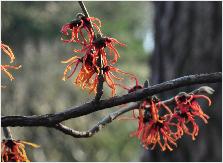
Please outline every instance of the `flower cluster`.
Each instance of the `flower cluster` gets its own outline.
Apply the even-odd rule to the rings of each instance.
[[[196,100],[197,99],[199,98],[206,99],[208,102],[209,107],[211,105],[211,101],[207,96],[203,95],[188,95],[184,93],[183,94],[176,96],[175,97],[175,102],[176,106],[174,109],[174,113],[170,120],[170,121],[174,121],[174,119],[177,119],[177,127],[182,129],[183,131],[184,132],[180,132],[175,136],[180,138],[183,134],[184,133],[190,135],[191,135],[192,139],[195,140],[195,137],[198,135],[199,127],[195,121],[195,117],[199,117],[200,118],[207,124],[208,122],[209,116],[203,112],[202,108]],[[192,130],[191,132],[188,126],[189,126],[190,123],[192,126]]]
[[[11,73],[10,73],[8,69],[16,69],[16,70],[22,67],[21,65],[18,66],[14,66],[7,64],[3,65],[1,65],[1,72],[2,70],[5,74],[11,81],[15,79]],[[15,57],[12,51],[9,46],[8,46],[5,44],[1,43],[1,50],[3,50],[3,51],[10,59],[10,63],[13,63],[15,59]]]
[[[82,57],[74,56],[62,62],[63,63],[68,64],[67,65],[64,71],[63,79],[64,81],[72,77],[77,69],[79,65],[81,65],[80,70],[75,80],[74,79],[74,84],[79,85],[83,89],[87,88],[90,92],[97,92],[97,86],[99,82],[99,78],[98,77],[100,73],[103,77],[103,79],[108,86],[111,90],[112,97],[116,92],[116,86],[120,86],[124,87],[123,85],[116,82],[124,79],[117,76],[118,73],[129,76],[130,78],[134,80],[135,84],[138,84],[136,77],[132,74],[123,71],[119,69],[114,66],[120,56],[114,45],[126,46],[122,43],[113,38],[107,37],[103,37],[100,29],[101,23],[98,18],[91,17],[87,17],[82,14],[78,14],[75,20],[71,21],[71,22],[64,25],[61,30],[61,33],[67,36],[71,33],[71,38],[67,39],[61,38],[66,43],[75,43],[81,46],[81,48],[72,50],[76,53],[81,53],[85,54]],[[98,34],[95,33],[93,27],[97,30]],[[112,59],[107,59],[110,58],[112,57]],[[70,72],[70,74],[67,73]]]
[[[28,145],[32,147],[37,148],[40,146],[29,142],[19,140],[15,140],[9,139],[7,140],[2,140],[1,145],[1,161],[4,162],[30,162],[28,158],[27,157],[25,149],[25,145]]]
[[[182,93],[174,97],[174,102],[173,100],[172,108],[163,102],[162,102],[155,96],[151,96],[153,97],[147,99],[142,102],[138,111],[138,117],[134,113],[133,117],[138,120],[138,130],[132,133],[131,136],[135,136],[139,138],[143,146],[147,149],[154,149],[157,144],[160,146],[162,151],[168,149],[172,152],[174,145],[176,148],[177,144],[176,141],[181,138],[184,133],[191,136],[193,141],[198,134],[199,127],[195,120],[196,117],[200,118],[206,123],[208,123],[207,118],[208,120],[209,116],[205,114],[199,104],[196,100],[200,98],[207,100],[210,107],[211,101],[207,96],[203,95],[198,95]],[[134,91],[143,87],[138,87],[131,90]]]

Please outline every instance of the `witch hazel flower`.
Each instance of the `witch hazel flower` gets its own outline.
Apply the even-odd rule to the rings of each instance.
[[[15,79],[13,75],[9,72],[9,69],[12,69],[17,70],[21,68],[22,66],[21,65],[17,66],[5,65],[1,65],[1,69],[5,74],[11,81]]]
[[[89,54],[85,60],[84,61],[84,57],[81,57],[75,56],[65,61],[62,61],[62,63],[68,64],[64,72],[63,78],[62,78],[64,81],[72,77],[77,69],[79,64],[81,65],[81,68],[75,80],[74,79],[74,83],[82,87],[83,90],[86,87],[90,88],[90,92],[96,90],[97,82],[97,75],[99,71],[96,68],[93,64],[92,61],[93,61],[92,54]],[[71,71],[71,72],[68,76],[68,72]],[[93,84],[92,82],[93,80]]]
[[[65,70],[64,71],[63,80],[66,80],[72,77],[77,69],[80,64],[81,66],[79,73],[74,81],[74,85],[75,84],[79,85],[83,89],[87,88],[89,89],[89,93],[94,92],[96,93],[98,82],[98,76],[100,69],[93,64],[93,54],[88,54],[86,59],[84,61],[84,57],[78,57],[76,56],[69,59],[65,61],[62,61],[62,63],[68,64]],[[111,95],[114,96],[116,92],[116,86],[120,86],[125,87],[121,85],[123,84],[118,84],[118,80],[119,82],[125,78],[117,76],[117,74],[121,74],[131,78],[137,85],[138,81],[137,78],[132,74],[123,71],[113,66],[110,66],[106,65],[101,68],[103,77],[105,82],[111,90]],[[68,72],[72,72],[69,75]]]
[[[76,56],[61,62],[67,64],[66,69],[65,67],[63,78],[64,81],[72,77],[77,70],[79,65],[81,65],[80,70],[75,80],[74,79],[74,84],[76,84],[84,89],[87,88],[89,89],[89,93],[93,92],[97,93],[98,79],[99,74],[103,75],[103,79],[107,85],[111,90],[111,94],[113,97],[116,93],[116,85],[124,86],[118,82],[125,78],[117,76],[118,74],[125,75],[129,77],[137,83],[139,83],[137,79],[133,74],[125,72],[119,69],[114,66],[120,56],[115,46],[117,44],[121,46],[126,46],[122,43],[113,38],[107,37],[103,37],[100,29],[101,23],[99,19],[92,17],[86,17],[82,14],[78,14],[76,19],[73,21],[64,25],[60,31],[65,35],[69,35],[68,31],[72,31],[72,35],[70,40],[62,40],[68,43],[74,42],[83,46],[81,49],[74,49],[73,51],[76,53],[81,53],[85,54],[82,57]],[[87,31],[88,42],[83,33],[83,30]],[[92,26],[96,28],[99,34],[95,34]],[[113,57],[113,60],[108,60],[107,57]],[[108,47],[108,51],[104,50]],[[100,63],[97,62],[101,59]]]
[[[10,74],[9,70],[12,69],[16,70],[21,68],[22,67],[21,65],[17,66],[15,66],[7,64],[3,64],[2,66],[1,64],[1,71],[5,72],[4,73],[11,81],[15,79],[11,73]],[[10,63],[13,63],[15,59],[15,57],[12,50],[11,49],[8,45],[1,43],[1,49],[4,53],[5,54],[9,57],[10,61]]]
[[[194,117],[191,113],[187,111],[183,111],[179,112],[180,111],[175,111],[170,121],[174,119],[177,119],[177,121],[176,125],[178,129],[178,130],[173,136],[177,139],[181,138],[182,137],[184,133],[191,136],[193,141],[194,139],[195,141],[195,137],[198,135],[199,129],[199,127],[195,121]],[[190,125],[192,129],[190,129],[189,124],[192,124]]]
[[[1,43],[1,48],[6,55],[8,55],[8,56],[10,59],[10,63],[13,63],[15,59],[15,57],[12,50],[11,49],[8,45]]]
[[[30,161],[27,156],[25,149],[25,146],[28,145],[34,148],[38,148],[39,146],[39,145],[32,143],[24,141],[18,140],[6,139],[8,140],[2,140],[1,145],[1,162],[30,162]]]
[[[210,98],[204,95],[196,95],[192,94],[190,95],[183,93],[183,94],[176,96],[175,95],[175,100],[176,106],[174,110],[174,114],[172,117],[172,119],[176,118],[178,121],[177,126],[180,127],[181,127],[185,134],[190,135],[191,135],[193,141],[198,134],[199,130],[199,127],[195,120],[196,117],[198,117],[202,119],[207,125],[209,117],[209,116],[203,112],[203,110],[199,104],[196,100],[199,99],[204,99],[208,101],[208,105],[210,106],[211,105],[211,101]],[[189,124],[192,124],[192,128],[187,126],[189,126]]]
[[[164,151],[168,148],[171,152],[173,150],[173,146],[177,147],[177,142],[176,144],[177,139],[173,137],[174,133],[171,129],[171,127],[173,127],[177,128],[177,126],[173,123],[169,122],[169,119],[172,115],[170,108],[163,103],[161,102],[155,97],[155,96],[150,99],[148,99],[142,102],[139,109],[138,123],[138,127],[137,131],[133,132],[130,136],[135,136],[139,138],[144,148],[153,150],[156,146],[158,144],[163,152]],[[161,110],[166,112],[166,114],[162,115],[158,115]]]
[[[105,66],[103,69],[104,79],[107,84],[112,91],[112,95],[113,97],[116,93],[116,86],[121,86],[119,87],[125,88],[125,86],[124,85],[117,82],[117,81],[121,81],[125,79],[121,77],[117,77],[114,73],[119,74],[121,74],[129,77],[134,83],[134,84],[138,85],[138,80],[135,75],[134,75],[130,73],[125,72],[113,66]]]
[[[96,65],[97,60],[100,55],[102,56],[103,63],[106,65],[110,63],[113,64],[115,64],[120,56],[116,48],[115,49],[115,44],[117,44],[121,46],[125,46],[125,44],[121,43],[117,40],[113,38],[107,37],[102,37],[100,34],[96,36],[96,37],[92,43],[93,44],[88,44],[88,45],[83,47],[83,49],[79,50],[74,50],[74,52],[80,52],[82,53],[89,54],[89,51],[93,51],[93,63],[96,67],[97,63]],[[106,46],[107,47],[109,51],[109,55],[112,56],[113,56],[113,60],[112,60],[108,62],[107,57],[108,59],[107,52],[105,50]]]
[[[67,36],[69,35],[69,32],[71,32],[71,38],[69,39],[64,39],[62,38],[60,39],[66,43],[70,43],[75,42],[84,45],[84,46],[88,44],[88,43],[92,43],[92,42],[94,38],[94,32],[91,26],[91,24],[96,28],[99,33],[101,33],[100,26],[101,28],[101,22],[98,18],[92,17],[87,17],[80,13],[78,15],[77,13],[76,19],[75,19],[68,23],[62,26],[61,31],[61,33]],[[87,40],[85,36],[84,36],[84,30],[87,34]]]
[[[149,97],[143,100],[140,105],[139,109],[137,109],[139,115],[137,115],[135,110],[133,110],[133,118],[124,118],[127,119],[138,119],[138,129],[130,135],[138,138],[145,149],[149,149],[154,150],[158,143],[162,151],[168,150],[172,151],[173,147],[177,147],[177,142],[184,134],[192,136],[192,140],[196,140],[195,139],[199,132],[199,127],[196,122],[196,118],[200,118],[205,122],[203,123],[208,123],[209,116],[203,112],[203,110],[200,105],[197,101],[199,99],[205,99],[210,107],[211,101],[208,97],[204,95],[200,95],[191,93],[189,94],[182,92],[170,100],[162,101],[155,96]],[[140,85],[136,85],[131,88],[124,88],[130,93],[141,89],[145,87]]]

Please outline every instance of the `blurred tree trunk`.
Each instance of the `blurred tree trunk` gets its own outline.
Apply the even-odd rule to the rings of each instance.
[[[222,22],[222,9],[221,2],[155,2],[155,49],[150,63],[152,72],[151,79],[151,84],[155,84],[186,75],[200,73],[208,73],[218,71],[222,71]],[[171,152],[161,152],[159,148],[157,148],[153,151],[145,151],[140,161],[221,161],[222,147],[221,149],[222,139],[222,102],[221,83],[209,85],[216,90],[215,95],[211,97],[214,103],[211,108],[205,107],[207,103],[204,103],[204,111],[211,117],[207,125],[199,121],[200,130],[196,140],[193,142],[189,136],[183,136],[183,138],[178,141],[178,147]],[[168,92],[159,97],[166,98],[179,92],[179,88],[178,90]],[[183,91],[190,90],[195,87],[182,88]]]

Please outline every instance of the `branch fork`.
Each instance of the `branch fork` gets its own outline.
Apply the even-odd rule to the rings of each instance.
[[[155,85],[145,88],[136,91],[122,96],[118,96],[110,98],[111,99],[101,100],[95,105],[95,102],[89,102],[79,106],[75,106],[69,109],[65,109],[65,111],[52,114],[39,115],[27,116],[2,116],[1,121],[2,127],[6,127],[11,126],[11,127],[24,126],[42,126],[47,127],[54,128],[64,133],[72,136],[76,138],[88,137],[92,136],[99,131],[105,126],[110,123],[118,117],[123,114],[134,109],[139,108],[141,100],[145,99],[146,97],[150,96],[170,90],[185,86],[193,85],[194,84],[215,83],[222,82],[222,72],[217,72],[215,73],[208,74],[192,75],[186,76]],[[75,118],[95,112],[101,110],[128,103],[130,102],[135,102],[130,105],[115,112],[111,113],[103,119],[97,123],[97,124],[87,131],[80,132],[72,129],[68,127],[61,124],[61,122],[65,121],[69,119]],[[210,87],[206,86],[203,86],[187,94],[198,94],[202,93],[213,94],[214,90]],[[172,98],[170,99],[162,102],[168,104],[172,103],[174,99]]]

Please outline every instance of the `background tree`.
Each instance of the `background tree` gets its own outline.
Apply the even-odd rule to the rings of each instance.
[[[2,94],[2,115],[39,115],[64,111],[64,108],[81,104],[94,98],[94,95],[89,96],[88,93],[75,86],[70,82],[65,83],[61,80],[64,68],[60,61],[73,55],[71,51],[72,47],[68,47],[63,44],[60,39],[61,35],[59,31],[64,23],[68,22],[74,18],[77,12],[81,12],[80,8],[77,2],[2,2],[2,40],[8,43],[18,57],[17,63],[24,65],[20,72],[15,74],[16,82],[12,82]],[[58,131],[42,127],[22,127],[11,127],[14,139],[32,140],[32,142],[40,144],[41,147],[32,152],[27,151],[31,161],[138,161],[143,149],[136,138],[130,138],[128,134],[137,129],[137,121],[114,121],[112,124],[93,137],[86,139],[74,139],[73,137],[62,135]],[[149,37],[151,33],[149,23],[152,19],[153,6],[148,2],[86,2],[90,15],[100,18],[104,26],[102,29],[107,36],[112,36],[127,44],[127,48],[122,48],[118,49],[121,55],[120,61],[118,66],[122,69],[137,75],[141,83],[145,81],[148,77],[147,59],[148,57],[143,47],[143,43],[148,46],[152,42]],[[64,124],[78,130],[83,130],[89,128],[108,113],[120,108],[120,107],[109,109],[66,121]],[[211,124],[215,121],[210,121],[208,126],[201,127],[201,131],[213,132],[214,136],[221,134],[219,130],[213,130]],[[203,139],[199,136],[193,144],[203,144],[204,148],[208,147],[205,143],[212,143],[215,137],[210,140]],[[170,154],[170,157],[182,157],[179,155],[172,156],[170,152],[161,153],[157,147],[156,150],[159,155],[154,154],[150,156],[155,158]],[[154,84],[176,76],[167,75],[161,80],[156,80],[154,73],[150,84]],[[183,154],[187,155],[191,150],[180,149],[185,145],[179,143],[179,147],[176,151],[180,150]],[[168,39],[180,34],[182,27],[176,29],[175,35],[168,35]],[[188,40],[183,37],[174,43],[174,47],[182,41]],[[222,109],[214,107],[214,112],[220,115]],[[171,67],[170,63],[164,63],[158,66]],[[163,75],[162,69],[157,72],[154,71],[156,75]],[[183,70],[177,74],[177,77],[185,75]],[[185,142],[191,142],[191,138],[183,137]],[[162,26],[162,30],[168,33],[168,27]],[[105,88],[104,95],[107,98],[109,93]],[[210,117],[218,118],[218,116],[209,113]],[[117,94],[124,94],[124,91],[119,90]],[[166,56],[156,58],[165,60]],[[193,68],[190,73],[197,73]],[[191,156],[198,153],[192,152]],[[163,14],[163,8],[159,13]],[[158,56],[163,52],[157,52]],[[203,157],[203,151],[199,151]],[[2,83],[6,82],[3,78]],[[146,35],[147,41],[144,41]],[[191,21],[188,17],[187,21]],[[186,156],[183,159],[187,160]],[[181,54],[177,52],[176,55]]]
[[[154,21],[155,37],[155,47],[153,55],[150,61],[151,67],[151,73],[150,80],[152,84],[159,83],[185,75],[192,74],[218,71],[222,71],[222,11],[222,6],[221,2],[155,2],[155,17]],[[208,125],[201,124],[204,128],[200,127],[200,132],[196,141],[189,140],[190,138],[185,136],[178,145],[178,148],[171,152],[160,152],[159,150],[149,151],[145,152],[141,160],[144,161],[222,161],[222,146],[221,148],[222,141],[222,89],[221,84],[213,84],[212,86],[216,91],[213,97],[213,106],[214,110],[210,109],[206,111],[211,118]],[[164,97],[170,96],[175,94],[175,91],[171,91],[161,95]],[[181,89],[185,91],[191,87]]]

